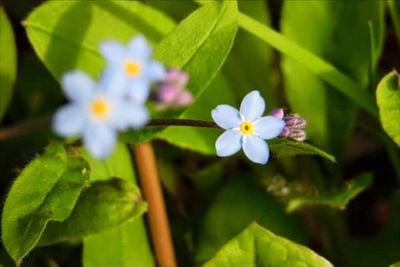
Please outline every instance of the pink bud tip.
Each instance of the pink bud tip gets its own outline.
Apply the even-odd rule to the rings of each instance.
[[[281,108],[277,108],[279,109],[273,109],[275,110],[271,111],[270,115],[275,117],[279,119],[283,119],[284,115],[284,110]]]

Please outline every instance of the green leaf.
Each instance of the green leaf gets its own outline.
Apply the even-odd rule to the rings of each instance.
[[[359,176],[355,179],[348,182],[344,189],[338,189],[332,192],[328,193],[323,193],[319,195],[304,195],[296,197],[290,198],[287,207],[287,212],[292,212],[300,209],[306,206],[320,205],[329,206],[335,208],[341,209],[345,209],[348,203],[362,192],[372,184],[373,179],[372,174],[367,173]]]
[[[202,96],[203,91],[208,87],[218,73],[231,49],[237,30],[237,16],[238,14],[236,1],[224,1],[223,3],[217,2],[210,3],[195,11],[178,25],[162,42],[155,47],[155,57],[168,66],[174,67],[186,71],[190,76],[190,80],[187,87],[197,99],[193,105],[180,117],[183,118],[210,118],[209,112],[219,100],[226,98],[228,102],[233,101],[232,95],[226,87],[218,88],[210,86],[213,90],[203,97]],[[189,147],[197,151],[205,153],[210,153],[210,137],[214,138],[215,134],[208,130],[176,129],[172,129],[165,133],[160,133],[160,136],[170,142],[183,147]],[[124,140],[134,142],[138,141],[134,133],[124,136]],[[187,134],[192,134],[197,137],[198,142],[185,138],[181,138],[182,135],[187,136]],[[154,136],[150,133],[139,141],[145,141]],[[222,84],[224,81],[219,80],[216,83]],[[206,139],[203,141],[203,133]],[[215,91],[221,91],[216,94]],[[211,93],[214,97],[210,97]]]
[[[7,108],[12,96],[12,92],[16,77],[17,65],[17,60],[16,47],[13,29],[3,7],[0,5],[0,49],[0,56],[1,60],[0,71],[0,121],[1,121]]]
[[[224,267],[232,266],[233,262],[235,266],[258,267],[281,267],[281,266],[333,267],[333,265],[326,260],[309,249],[276,235],[255,223],[252,223],[249,227],[228,243],[222,248],[214,258],[204,265],[204,267]]]
[[[394,141],[399,147],[400,145],[400,85],[400,76],[394,71],[390,73],[383,78],[378,85],[376,93],[379,110],[380,118],[383,128],[386,132]]]
[[[137,1],[81,1],[73,0],[64,2],[56,1],[50,1],[43,4],[32,12],[24,23],[27,30],[29,39],[38,55],[55,77],[59,79],[64,72],[77,69],[87,72],[97,78],[104,66],[104,61],[98,50],[100,42],[110,39],[115,39],[126,43],[135,35],[139,33],[144,34],[150,42],[157,42],[173,28],[175,23],[165,15]]]
[[[398,263],[395,263],[389,266],[390,267],[400,267],[400,262],[396,262]]]
[[[4,208],[2,216],[2,237],[5,247],[10,255],[18,264],[36,245],[46,227],[54,221],[64,221],[71,213],[80,193],[89,177],[88,167],[86,162],[82,159],[78,157],[69,157],[63,147],[59,145],[54,145],[49,147],[44,155],[33,160],[22,172],[14,183],[8,196]]]
[[[273,154],[277,157],[287,157],[299,155],[317,155],[326,159],[332,162],[336,162],[335,157],[320,149],[315,147],[310,144],[302,142],[293,141],[288,139],[281,138],[277,138],[270,141],[268,141],[269,146]]]
[[[83,254],[83,263],[84,267],[107,267],[111,266],[126,267],[137,267],[139,262],[141,267],[154,267],[155,265],[151,249],[149,243],[143,217],[141,217],[109,230],[93,235],[89,236],[84,239]],[[119,177],[136,184],[136,179],[132,164],[132,160],[130,156],[129,151],[126,146],[122,144],[118,144],[112,155],[104,161],[97,160],[91,157],[86,152],[86,157],[93,171],[91,173],[91,181],[102,180],[106,180],[113,176]]]
[[[202,263],[208,260],[227,242],[238,234],[252,222],[256,221],[261,225],[270,229],[279,234],[302,243],[306,243],[306,237],[297,216],[286,214],[282,206],[266,193],[264,188],[258,185],[254,180],[245,178],[252,178],[244,173],[239,175],[225,184],[217,194],[214,200],[206,214],[199,233],[196,254],[196,262]],[[237,266],[249,266],[239,264]]]
[[[117,178],[107,180],[94,182],[85,190],[81,194],[70,216],[65,221],[59,222],[53,222],[49,223],[40,240],[40,245],[46,245],[68,240],[80,239],[86,236],[98,233],[105,230],[119,225],[140,216],[146,209],[147,205],[142,201],[139,189],[133,183]]]
[[[361,2],[353,1],[349,3],[340,1],[311,1],[307,2],[291,1],[284,1],[281,21],[283,35],[331,63],[337,68],[350,77],[360,85],[359,92],[353,92],[356,88],[346,88],[346,90],[354,94],[364,94],[369,83],[370,70],[369,65],[375,67],[381,51],[383,42],[384,10],[384,1]],[[341,155],[353,125],[355,114],[355,105],[343,95],[333,90],[305,65],[303,61],[299,61],[288,56],[283,58],[283,71],[287,97],[292,109],[307,119],[308,123],[307,131],[311,139],[317,144],[323,148],[333,152],[336,156]],[[370,33],[369,22],[375,33],[371,40],[376,44],[371,63]]]

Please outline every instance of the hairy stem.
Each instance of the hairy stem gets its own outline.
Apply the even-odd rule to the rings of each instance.
[[[11,138],[15,138],[32,132],[37,130],[49,128],[51,123],[51,116],[45,116],[38,118],[34,119],[25,121],[12,126],[6,127],[0,129],[0,142]],[[179,119],[169,119],[154,119],[149,122],[145,127],[159,127],[174,126],[191,127],[214,128],[219,128],[214,122],[197,120]]]

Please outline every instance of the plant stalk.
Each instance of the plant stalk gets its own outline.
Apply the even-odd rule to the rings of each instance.
[[[169,223],[165,206],[160,179],[158,174],[156,160],[152,145],[149,141],[148,143],[136,144],[132,146],[136,161],[142,191],[145,199],[148,203],[148,213],[147,213],[154,250],[158,267],[177,267],[173,243],[170,230]]]

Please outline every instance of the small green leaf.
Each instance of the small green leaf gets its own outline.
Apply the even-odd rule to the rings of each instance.
[[[63,147],[59,145],[49,146],[44,155],[35,159],[23,170],[21,174],[14,183],[8,196],[5,204],[2,216],[2,237],[5,247],[10,255],[18,264],[36,245],[47,225],[53,221],[64,221],[71,213],[80,193],[89,177],[89,173],[87,164],[83,159],[76,157],[69,157]]]
[[[214,258],[204,265],[204,267],[231,267],[233,262],[236,266],[257,267],[279,267],[283,266],[310,267],[333,267],[333,265],[326,260],[309,249],[276,235],[255,223],[253,223],[246,229],[236,237],[225,245],[217,254]]]
[[[86,236],[98,233],[105,230],[119,225],[140,216],[146,209],[147,205],[142,201],[139,189],[133,184],[122,179],[116,178],[95,182],[91,184],[89,188],[82,192],[70,216],[64,222],[53,222],[49,223],[40,240],[40,245],[46,245],[68,240],[80,239]]]
[[[300,209],[306,206],[318,205],[322,205],[329,206],[335,208],[341,209],[345,209],[348,203],[362,192],[372,184],[373,179],[372,174],[366,173],[347,183],[346,188],[336,190],[333,192],[318,195],[314,195],[310,196],[304,195],[297,197],[290,198],[287,207],[287,212],[292,212]]]
[[[267,142],[268,143],[273,154],[277,157],[287,157],[299,155],[317,155],[326,159],[332,162],[335,162],[335,157],[322,150],[319,149],[307,143],[294,141],[282,138],[278,138]]]
[[[383,78],[378,85],[377,92],[376,90],[377,101],[379,108],[380,119],[383,127],[386,132],[394,141],[400,147],[400,78],[399,74],[394,71],[390,73]]]
[[[16,79],[17,63],[16,45],[15,42],[14,33],[10,22],[5,12],[4,8],[0,5],[0,49],[0,56],[1,60],[0,69],[0,121],[1,121],[11,99],[13,87]]]
[[[108,267],[112,266],[125,267],[137,267],[139,262],[141,267],[154,267],[155,265],[152,252],[149,243],[143,217],[141,217],[100,233],[86,237],[84,240],[83,251],[83,263],[84,267]],[[120,143],[116,148],[112,155],[105,160],[100,160],[92,158],[88,153],[85,153],[92,170],[91,175],[91,181],[102,180],[108,180],[112,176],[119,177],[135,184],[137,183],[129,151],[126,146]]]

